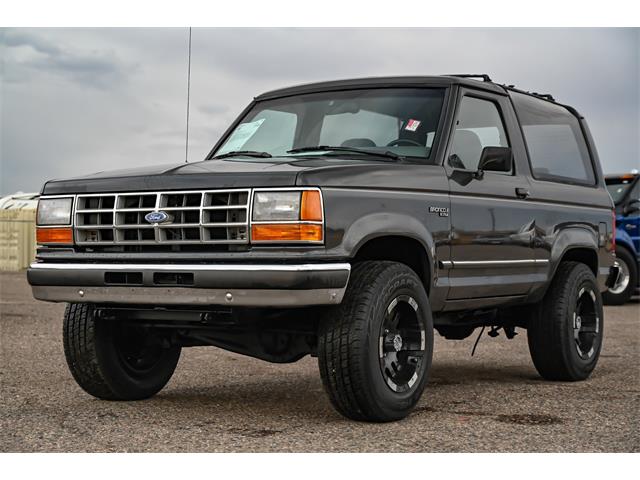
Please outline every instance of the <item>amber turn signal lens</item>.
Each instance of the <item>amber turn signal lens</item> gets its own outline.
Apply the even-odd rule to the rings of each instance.
[[[36,230],[36,238],[38,244],[73,244],[73,235],[72,228],[68,227],[62,228],[44,228],[38,227]]]
[[[307,190],[302,193],[300,216],[300,220],[313,221],[322,221],[322,209],[320,197],[320,192],[313,190]]]
[[[252,241],[309,241],[318,242],[322,241],[322,225],[312,224],[254,224],[252,227]]]

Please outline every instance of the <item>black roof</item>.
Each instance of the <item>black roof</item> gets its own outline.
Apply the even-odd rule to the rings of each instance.
[[[505,95],[506,87],[489,81],[481,81],[466,77],[451,76],[408,76],[386,77],[375,77],[339,80],[298,85],[266,92],[256,97],[257,101],[308,93],[370,87],[422,87],[427,86],[438,87],[446,87],[452,85],[461,85]]]

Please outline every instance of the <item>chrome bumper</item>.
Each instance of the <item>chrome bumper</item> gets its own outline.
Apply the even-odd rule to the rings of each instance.
[[[27,274],[35,298],[44,301],[107,304],[152,305],[219,305],[257,307],[288,307],[339,304],[343,299],[350,273],[350,263],[281,265],[268,264],[111,264],[33,263]],[[167,285],[172,279],[176,279],[175,284]]]

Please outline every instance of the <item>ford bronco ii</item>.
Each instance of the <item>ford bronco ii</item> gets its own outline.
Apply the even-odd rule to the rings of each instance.
[[[99,173],[74,179],[49,181],[43,187],[37,215],[38,257],[27,273],[36,299],[68,303],[64,317],[64,348],[70,372],[85,392],[105,400],[134,400],[154,396],[171,378],[183,347],[209,345],[272,362],[293,362],[307,355],[317,356],[324,389],[336,410],[350,419],[370,421],[393,421],[407,416],[425,389],[432,360],[434,330],[447,339],[465,339],[479,327],[512,338],[517,328],[526,329],[532,362],[546,380],[574,381],[586,379],[596,367],[603,340],[602,292],[615,283],[619,272],[614,255],[614,214],[592,138],[583,117],[573,108],[556,102],[548,95],[534,94],[492,82],[486,74],[361,79],[294,86],[257,96],[201,162]]]

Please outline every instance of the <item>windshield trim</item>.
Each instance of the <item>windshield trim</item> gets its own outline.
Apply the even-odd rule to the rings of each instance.
[[[430,165],[438,165],[442,162],[437,160],[440,156],[442,147],[441,140],[444,127],[444,122],[449,112],[452,86],[444,83],[438,85],[425,83],[417,85],[403,84],[373,85],[368,85],[348,86],[314,90],[273,97],[255,97],[251,103],[241,112],[220,137],[206,156],[204,160],[211,160],[215,158],[217,151],[221,148],[232,133],[252,109],[260,103],[270,101],[279,98],[293,97],[317,93],[322,93],[365,90],[395,90],[399,89],[430,90],[436,89],[443,90],[443,99],[436,131],[433,140],[429,157],[424,157],[412,155],[402,155],[406,159],[416,160],[416,163],[420,163]],[[278,157],[281,158],[290,158],[288,157]]]

